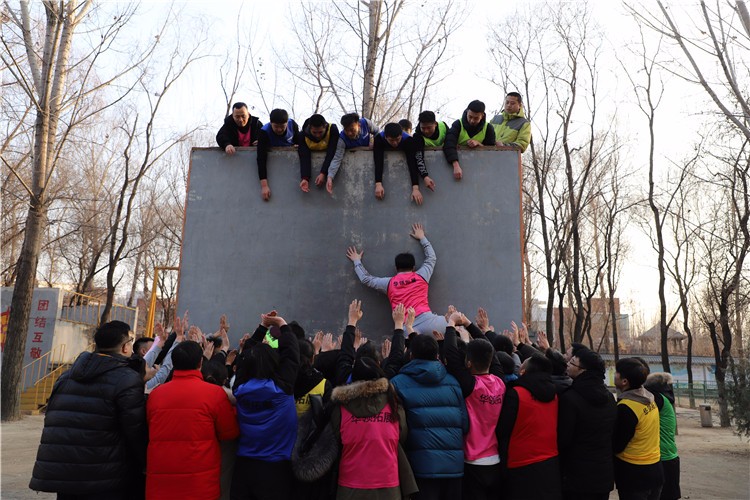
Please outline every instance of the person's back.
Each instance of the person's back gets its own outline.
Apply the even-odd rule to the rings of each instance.
[[[612,442],[612,435],[616,414],[616,404],[613,396],[604,384],[605,366],[599,355],[588,349],[582,349],[568,363],[568,373],[573,379],[571,387],[559,395],[558,444],[562,477],[563,499],[597,499],[606,500],[614,485]]]
[[[525,360],[521,367],[519,379],[513,382],[507,391],[498,427],[498,437],[501,453],[506,450],[506,485],[509,499],[544,498],[549,500],[560,498],[559,465],[557,443],[558,402],[555,385],[551,381],[552,364],[541,354],[535,354]],[[539,481],[539,477],[544,477],[545,481]]]
[[[117,499],[138,496],[139,492],[132,490],[134,485],[143,484],[138,478],[145,466],[147,435],[146,425],[144,385],[142,377],[128,366],[128,359],[132,354],[133,335],[128,325],[117,320],[103,325],[95,333],[96,353],[84,352],[76,360],[73,365],[57,382],[50,397],[40,444],[29,487],[37,491],[57,492],[60,498],[100,498]]]
[[[436,340],[430,335],[419,335],[411,341],[410,349],[412,358],[391,381],[405,408],[409,432],[406,444],[406,451],[420,490],[418,499],[456,498],[461,495],[461,480],[464,466],[463,435],[468,432],[469,421],[459,383],[437,359],[439,349]]]
[[[643,387],[647,374],[646,367],[635,358],[623,358],[616,363],[615,384],[620,393],[618,398],[617,415],[613,436],[613,450],[615,454],[614,469],[619,498],[625,500],[644,498],[653,499],[659,498],[663,480],[663,471],[660,463],[659,424],[659,411],[654,401],[654,396]]]
[[[172,355],[174,370],[172,380],[156,388],[151,392],[147,405],[147,415],[149,427],[146,492],[148,498],[218,499],[220,494],[221,451],[218,441],[234,439],[240,434],[234,411],[224,390],[217,386],[204,381],[200,369],[203,354],[200,345],[195,342],[184,341],[175,348]]]

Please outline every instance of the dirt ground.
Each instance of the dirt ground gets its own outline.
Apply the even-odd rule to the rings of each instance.
[[[698,410],[678,408],[678,432],[677,441],[681,462],[681,482],[683,499],[722,499],[743,500],[750,499],[750,444],[733,434],[731,430],[718,428],[718,419],[714,419],[715,428],[701,428]],[[43,424],[43,416],[30,416],[18,422],[5,423],[0,426],[2,462],[0,496],[3,500],[54,499],[54,494],[32,492],[27,488]],[[614,491],[609,498],[616,499],[618,495]]]

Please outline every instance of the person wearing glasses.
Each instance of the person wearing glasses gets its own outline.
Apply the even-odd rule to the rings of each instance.
[[[614,486],[612,435],[617,412],[615,400],[604,383],[605,371],[605,364],[600,356],[587,348],[580,348],[567,363],[567,373],[572,379],[572,385],[559,396],[558,431],[558,444],[561,466],[563,499],[606,500]]]

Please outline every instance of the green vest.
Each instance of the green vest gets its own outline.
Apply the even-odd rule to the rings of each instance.
[[[447,131],[447,127],[446,122],[440,121],[437,126],[439,133],[438,138],[433,140],[423,136],[425,146],[430,147],[442,147],[444,143]]]
[[[461,126],[461,131],[458,138],[458,145],[463,146],[467,144],[468,140],[472,139],[477,141],[481,143],[485,138],[487,128],[489,125],[486,121],[481,131],[472,137],[469,136],[468,133],[464,127],[462,119],[459,122]]]
[[[661,461],[665,461],[672,460],[678,457],[677,448],[675,440],[676,422],[676,417],[674,408],[669,399],[660,394],[656,397],[662,397],[663,401],[663,407],[659,410],[660,428],[660,447]]]

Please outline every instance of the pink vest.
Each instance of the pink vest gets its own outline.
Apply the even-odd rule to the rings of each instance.
[[[400,302],[407,308],[414,307],[416,316],[430,311],[428,300],[428,295],[429,285],[425,279],[415,272],[400,273],[393,277],[388,284],[387,295],[391,303],[392,309],[395,309]]]
[[[464,437],[464,452],[466,461],[472,461],[498,454],[498,444],[495,431],[499,417],[505,392],[505,383],[499,378],[493,374],[474,375],[475,382],[474,390],[465,400],[470,425],[468,434]]]
[[[247,132],[244,133],[238,130],[238,138],[239,146],[242,147],[247,147],[251,146],[251,129],[249,128]]]
[[[341,405],[341,421],[340,430],[342,446],[338,483],[341,486],[356,489],[367,489],[390,488],[399,486],[398,463],[399,421],[398,414],[391,412],[390,405],[386,405],[379,414],[371,417],[357,418]]]

